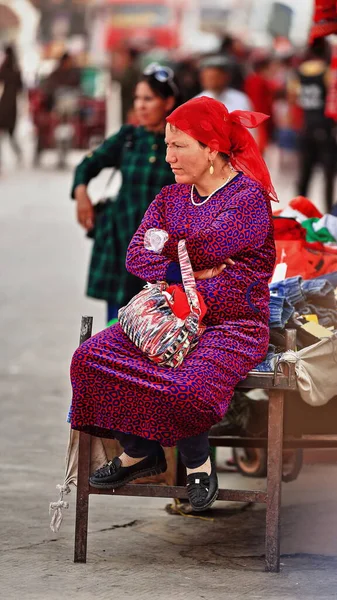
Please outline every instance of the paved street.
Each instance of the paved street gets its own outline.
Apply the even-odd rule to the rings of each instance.
[[[111,599],[146,600],[251,599],[328,600],[337,598],[337,466],[306,466],[296,482],[284,485],[282,524],[282,574],[264,574],[263,566],[265,510],[262,506],[246,507],[216,503],[213,521],[168,515],[163,509],[167,501],[161,500],[93,497],[91,501],[87,565],[73,565],[74,489],[69,497],[70,509],[66,511],[59,536],[49,530],[48,503],[57,499],[56,483],[62,483],[68,428],[65,422],[70,399],[69,362],[78,341],[81,314],[93,314],[95,331],[104,327],[104,304],[84,298],[83,294],[90,244],[74,220],[74,207],[68,198],[72,171],[54,172],[52,156],[46,156],[44,169],[16,168],[8,151],[4,153],[4,163],[0,181],[1,344],[0,499],[1,556],[0,561],[0,598],[6,600]],[[222,486],[263,488],[265,481],[244,479],[238,475],[222,475]],[[291,197],[293,182],[284,174],[275,181],[283,203]],[[317,176],[313,188],[314,196],[320,206],[321,181]],[[95,194],[99,194],[102,183],[96,183]],[[28,143],[26,162],[30,156]]]

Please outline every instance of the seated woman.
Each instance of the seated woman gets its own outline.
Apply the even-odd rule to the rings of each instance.
[[[117,488],[136,478],[165,471],[166,463],[162,446],[177,446],[187,470],[188,497],[194,510],[201,511],[209,507],[218,496],[216,469],[210,458],[208,438],[209,428],[222,419],[229,406],[235,386],[266,356],[269,337],[269,294],[268,283],[274,268],[275,254],[270,196],[276,199],[267,168],[251,135],[246,128],[257,126],[266,116],[244,111],[228,112],[221,102],[202,97],[189,101],[175,110],[167,119],[166,133],[167,159],[175,176],[176,184],[164,187],[151,204],[129,246],[126,264],[128,271],[146,281],[182,282],[177,252],[178,240],[185,239],[197,282],[197,288],[205,300],[207,311],[204,321],[206,329],[197,346],[177,369],[161,367],[152,362],[131,342],[118,324],[95,335],[76,350],[71,367],[73,398],[70,416],[72,427],[95,435],[118,438],[124,449],[123,453],[96,471],[90,478],[91,486],[103,488]],[[160,254],[147,250],[144,245],[144,235],[149,228],[160,228],[170,235]]]

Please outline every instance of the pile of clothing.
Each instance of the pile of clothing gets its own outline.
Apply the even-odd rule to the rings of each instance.
[[[297,330],[297,348],[299,349],[307,347],[318,342],[323,338],[329,336],[337,330],[337,271],[305,282],[300,276],[291,277],[279,282],[270,284],[270,342],[266,359],[254,370],[262,372],[274,371],[275,366],[285,348],[285,329],[293,329]]]
[[[273,371],[277,362],[285,348],[285,329],[293,329],[297,330],[297,348],[301,349],[314,344],[337,331],[337,216],[331,214],[323,215],[308,198],[298,197],[291,201],[287,207],[274,215],[275,235],[277,254],[276,263],[287,263],[286,279],[270,284],[270,342],[267,357],[255,370],[262,372]]]
[[[337,271],[337,216],[331,214],[323,215],[312,203],[309,199],[299,196],[291,201],[286,208],[274,214],[275,241],[277,254],[276,263],[287,262],[287,276],[291,277],[299,275],[304,279],[310,279]]]

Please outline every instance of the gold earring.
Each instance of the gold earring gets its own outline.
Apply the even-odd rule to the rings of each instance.
[[[213,162],[212,162],[210,167],[209,169],[210,175],[213,175],[214,173],[214,169]]]

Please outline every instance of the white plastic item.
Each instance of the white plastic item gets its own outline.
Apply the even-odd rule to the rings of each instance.
[[[287,268],[287,263],[283,262],[276,265],[273,276],[271,282],[272,283],[276,283],[280,281],[282,281],[286,278]]]
[[[160,253],[169,237],[168,233],[164,230],[159,229],[155,228],[151,228],[145,232],[144,241],[144,247],[148,250],[158,253]]]

